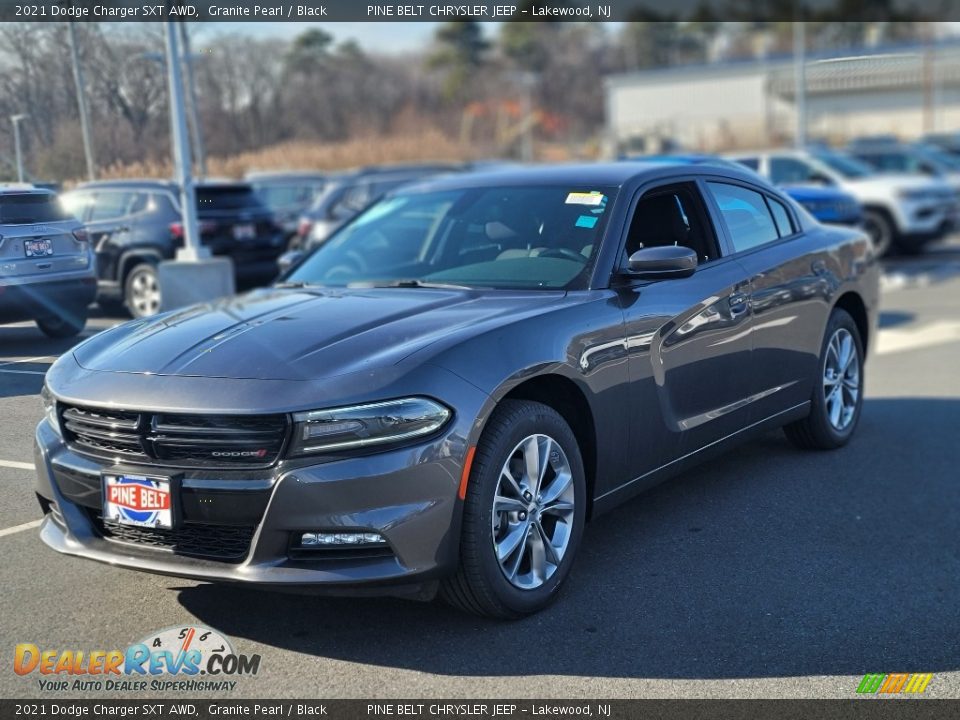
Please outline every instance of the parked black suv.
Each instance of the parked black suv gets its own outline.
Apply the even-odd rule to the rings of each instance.
[[[251,172],[246,174],[245,181],[250,183],[266,205],[274,214],[276,222],[282,226],[287,240],[291,239],[297,233],[299,216],[308,210],[327,184],[327,176],[314,172],[280,171],[282,172]]]
[[[172,182],[153,180],[122,180],[87,183],[62,196],[63,205],[85,223],[97,256],[100,302],[122,301],[136,318],[158,313],[161,301],[156,266],[161,260],[173,258],[177,249],[183,245],[183,229],[178,186]],[[283,250],[284,233],[250,184],[233,182],[208,182],[196,185],[201,242],[216,255],[230,256],[234,263],[239,287],[251,287],[269,282],[276,274],[276,260]]]
[[[316,198],[310,208],[301,214],[296,234],[290,242],[290,249],[309,250],[325,241],[334,231],[366,207],[389,192],[405,184],[438,174],[463,171],[463,167],[455,164],[434,163],[384,166],[372,166],[328,176],[328,181],[322,192]]]

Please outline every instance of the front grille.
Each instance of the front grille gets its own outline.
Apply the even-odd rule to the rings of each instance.
[[[181,528],[173,530],[165,530],[124,525],[111,521],[104,521],[99,513],[92,516],[95,527],[101,536],[109,541],[130,544],[168,551],[178,555],[235,563],[240,562],[248,555],[254,531],[254,527],[225,526],[205,524],[186,524]]]
[[[60,415],[65,437],[71,448],[78,453],[113,462],[142,463],[156,461],[166,466],[190,468],[202,467],[257,468],[270,466],[278,459],[286,441],[289,425],[286,415],[241,416],[153,413],[91,409],[74,406],[61,406]]]

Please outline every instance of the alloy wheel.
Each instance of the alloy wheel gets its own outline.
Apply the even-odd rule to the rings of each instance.
[[[568,458],[560,444],[547,435],[535,434],[521,440],[509,455],[501,470],[493,502],[492,525],[494,551],[503,574],[512,585],[524,591],[541,587],[557,570],[563,560],[571,538],[574,518],[575,496],[573,476]]]
[[[860,360],[857,345],[851,333],[846,328],[839,328],[832,335],[828,344],[824,362],[823,381],[824,405],[830,425],[837,431],[843,431],[850,425],[856,415],[861,387]]]
[[[130,294],[129,303],[134,314],[138,317],[144,317],[156,314],[160,308],[161,296],[157,275],[152,272],[140,272],[135,274],[130,283]]]

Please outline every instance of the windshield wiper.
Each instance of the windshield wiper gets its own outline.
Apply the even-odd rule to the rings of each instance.
[[[272,287],[286,289],[295,288],[318,287],[324,287],[317,283],[309,283],[305,281],[293,281],[277,283]]]
[[[397,281],[372,283],[368,285],[363,283],[358,283],[357,286],[365,286],[379,288],[427,288],[450,289],[468,290],[477,289],[476,286],[470,286],[457,284],[429,282],[417,279],[401,279]]]

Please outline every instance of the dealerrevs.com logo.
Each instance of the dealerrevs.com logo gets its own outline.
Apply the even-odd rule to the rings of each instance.
[[[202,626],[176,626],[152,633],[124,649],[107,650],[43,649],[33,643],[19,643],[15,647],[14,672],[22,676],[36,676],[39,689],[46,692],[102,691],[227,691],[235,689],[237,677],[257,675],[260,667],[261,655],[236,654],[228,638],[216,631]]]

